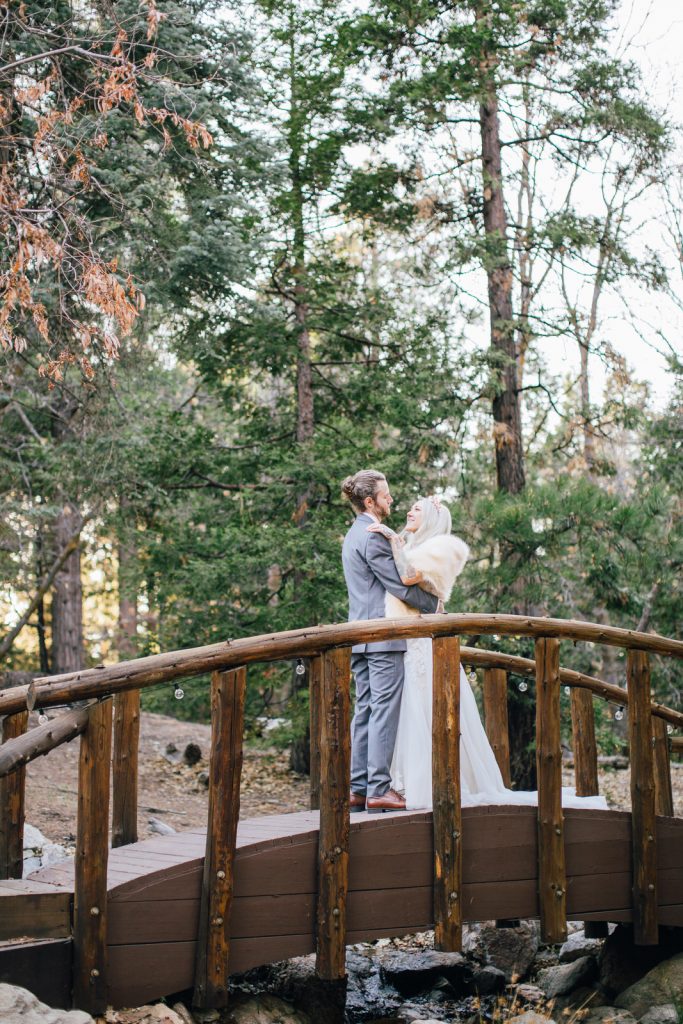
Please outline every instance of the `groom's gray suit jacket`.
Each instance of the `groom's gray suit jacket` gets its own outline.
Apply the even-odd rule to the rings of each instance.
[[[358,516],[345,537],[342,550],[342,560],[349,598],[349,621],[359,621],[385,617],[385,592],[389,592],[406,603],[425,613],[434,613],[439,600],[416,585],[406,586],[400,578],[388,540],[380,534],[367,531],[374,519],[363,513]],[[384,640],[367,644],[358,644],[353,647],[353,653],[365,653],[395,651],[406,651],[405,640]]]

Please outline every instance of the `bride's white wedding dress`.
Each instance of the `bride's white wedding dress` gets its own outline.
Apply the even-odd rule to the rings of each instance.
[[[432,642],[430,638],[408,639],[404,663],[405,675],[397,737],[391,767],[392,787],[405,795],[407,809],[432,808]],[[481,720],[473,691],[462,666],[460,672],[460,727],[461,797],[463,806],[490,804],[503,805],[537,805],[537,793],[507,789]],[[437,536],[410,550],[408,558],[412,567],[420,570],[444,599],[448,598],[455,578],[463,567],[467,557],[467,547],[453,535]],[[565,787],[562,791],[562,805],[568,807],[607,809],[604,797],[577,797],[573,788]],[[418,613],[391,595],[387,595],[387,617],[397,617]]]

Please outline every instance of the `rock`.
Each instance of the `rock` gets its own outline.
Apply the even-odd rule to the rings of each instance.
[[[116,1010],[108,1009],[104,1016],[105,1024],[195,1024],[194,1020],[184,1008],[186,1016],[182,1016],[176,1009],[169,1008],[165,1003],[157,1003],[130,1009]]]
[[[209,773],[206,771],[200,771],[197,776],[197,783],[205,788],[208,788],[210,779]]]
[[[0,982],[0,1021],[4,1024],[93,1024],[93,1018],[83,1011],[77,1010],[68,1011],[53,1009],[43,1003],[27,989]]]
[[[538,933],[533,925],[523,922],[516,928],[497,928],[492,925],[486,925],[481,928],[470,947],[472,951],[483,963],[491,965],[502,971],[508,983],[515,977],[521,979],[525,977],[533,961],[539,946]]]
[[[23,876],[25,877],[43,867],[57,863],[65,859],[68,855],[65,848],[49,840],[35,827],[25,823],[24,829],[23,850]]]
[[[672,1003],[652,1007],[647,1013],[640,1018],[639,1024],[679,1024],[680,1018],[676,1006]]]
[[[642,978],[624,991],[614,1001],[616,1006],[629,1010],[636,1018],[640,1018],[653,1007],[670,1004],[673,997],[683,998],[683,952],[657,965]]]
[[[620,924],[604,942],[599,960],[600,973],[599,978],[600,986],[610,999],[639,980],[658,964],[683,951],[683,928],[660,928],[659,946],[636,946],[633,941],[632,926]],[[666,1003],[669,997],[660,1001]]]
[[[600,1006],[591,1008],[587,1016],[581,1019],[581,1024],[636,1024],[635,1018],[628,1011],[610,1006]]]
[[[151,816],[148,820],[149,825],[152,832],[162,835],[166,835],[175,834],[176,830],[171,826],[160,819]]]
[[[508,1024],[555,1024],[554,1018],[548,1016],[537,1012],[533,1010],[526,1010],[523,1014],[514,1016],[508,1020]]]
[[[539,972],[537,980],[538,984],[543,990],[547,998],[553,998],[568,994],[580,987],[589,984],[597,974],[597,964],[595,958],[591,956],[586,956],[572,962],[544,969]]]
[[[518,998],[524,1002],[537,1004],[544,1002],[546,998],[545,994],[541,988],[535,985],[528,983],[517,985],[515,992]]]
[[[394,987],[402,996],[411,996],[429,990],[439,979],[445,979],[458,994],[464,994],[472,982],[473,968],[460,953],[446,953],[430,950],[405,952],[393,952],[382,955],[380,973],[383,980]]]
[[[506,982],[506,978],[504,973],[497,968],[491,965],[486,965],[478,969],[475,969],[473,977],[468,989],[474,994],[483,996],[497,994],[505,990]]]
[[[194,742],[190,742],[186,746],[183,752],[183,760],[188,766],[193,766],[199,762],[202,758],[202,754],[200,746]]]
[[[603,944],[603,940],[586,938],[583,930],[576,931],[569,935],[567,940],[561,947],[559,953],[559,959],[560,963],[569,963],[585,956],[598,956],[601,950]]]
[[[228,1011],[221,1017],[225,1024],[312,1024],[309,1017],[277,997],[269,994],[247,997],[240,1001],[232,1001]]]
[[[180,1002],[173,1004],[173,1009],[178,1015],[183,1023],[184,1024],[195,1024],[195,1019],[190,1011],[183,1003]]]

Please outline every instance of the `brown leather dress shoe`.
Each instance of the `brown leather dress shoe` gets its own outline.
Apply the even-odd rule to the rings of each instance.
[[[365,811],[366,807],[366,793],[357,793],[352,790],[350,794],[350,812],[358,812]]]
[[[388,791],[380,796],[372,797],[368,797],[366,801],[367,814],[374,814],[383,813],[389,811],[401,811],[406,810],[406,803],[404,798],[393,789],[389,789]]]

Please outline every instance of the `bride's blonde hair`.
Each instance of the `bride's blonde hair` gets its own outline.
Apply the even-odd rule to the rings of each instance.
[[[432,495],[425,498],[420,498],[419,502],[422,513],[422,520],[418,529],[413,532],[403,531],[401,535],[405,542],[407,548],[421,544],[435,536],[451,534],[452,520],[450,511],[446,505],[442,503],[438,497]]]

